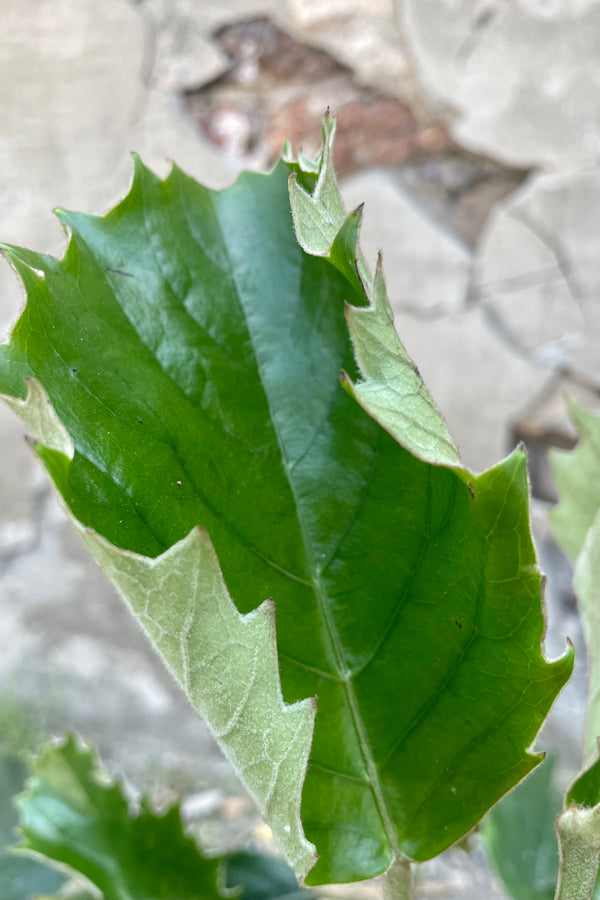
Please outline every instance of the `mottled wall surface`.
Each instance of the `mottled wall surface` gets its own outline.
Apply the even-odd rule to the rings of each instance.
[[[328,105],[339,117],[337,164],[348,209],[366,201],[362,246],[371,262],[381,247],[398,330],[444,413],[468,464],[479,470],[492,464],[522,438],[529,445],[537,528],[544,564],[550,571],[551,651],[559,653],[567,633],[577,641],[579,632],[569,593],[569,574],[546,532],[543,504],[554,499],[546,461],[547,447],[573,442],[562,395],[569,391],[596,408],[600,381],[600,267],[597,262],[600,231],[600,6],[591,0],[344,0],[136,0],[0,0],[0,240],[61,253],[65,240],[51,211],[55,205],[101,213],[125,195],[131,174],[131,150],[162,175],[170,158],[210,187],[224,187],[244,166],[269,167],[286,137],[310,150],[318,147],[320,118]],[[23,440],[23,426],[0,407],[0,709],[33,710],[53,732],[73,726],[100,744],[115,766],[142,779],[157,765],[213,797],[240,791],[226,765],[106,583],[79,547]],[[549,739],[561,747],[568,764],[575,765],[585,677],[581,665],[549,728]],[[4,262],[0,266],[0,333],[5,336],[21,305],[19,285]],[[482,896],[491,889],[477,868],[456,890]]]

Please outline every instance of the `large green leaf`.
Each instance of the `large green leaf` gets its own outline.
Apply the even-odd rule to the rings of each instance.
[[[540,579],[529,531],[526,461],[519,451],[481,477],[465,471],[439,414],[396,336],[380,269],[372,279],[356,248],[360,212],[344,220],[331,163],[330,131],[319,166],[280,163],[269,176],[246,173],[224,193],[206,190],[175,168],[163,182],[136,161],[133,186],[124,201],[104,218],[59,212],[72,237],[62,262],[14,247],[5,249],[28,290],[28,304],[0,358],[0,387],[38,435],[37,451],[80,530],[236,766],[300,876],[314,863],[310,883],[373,877],[403,855],[426,860],[454,842],[541,759],[527,750],[572,666],[571,652],[550,665],[543,657]],[[274,636],[269,597],[277,609],[277,645]]]
[[[144,799],[138,814],[131,815],[120,783],[111,783],[90,749],[78,744],[72,735],[61,745],[49,745],[33,766],[33,776],[28,783],[28,791],[17,798],[24,840],[19,846],[24,851],[38,855],[93,884],[107,900],[174,900],[216,900],[224,896],[218,881],[224,881],[224,873],[218,873],[223,861],[203,858],[192,838],[184,834],[179,809],[175,805],[162,815],[155,814]]]

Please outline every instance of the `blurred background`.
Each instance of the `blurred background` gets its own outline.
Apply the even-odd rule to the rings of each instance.
[[[568,567],[549,536],[545,515],[556,496],[546,456],[550,447],[572,447],[575,438],[563,400],[568,393],[595,410],[600,407],[600,263],[600,4],[593,0],[198,0],[0,0],[0,240],[60,255],[66,242],[51,209],[57,205],[102,214],[129,190],[132,150],[163,176],[171,159],[209,187],[224,188],[242,168],[268,169],[287,138],[310,153],[320,146],[320,120],[327,107],[338,117],[336,164],[347,209],[366,201],[362,245],[371,263],[381,247],[397,329],[445,416],[468,465],[477,470],[490,466],[522,440],[528,448],[536,540],[548,579],[548,655],[561,654],[567,634],[582,650]],[[0,739],[15,747],[33,747],[43,736],[74,728],[97,743],[110,768],[163,799],[182,792],[209,848],[269,839],[224,759],[70,530],[24,441],[22,423],[0,406]],[[424,867],[418,891],[421,897],[503,897],[475,841]],[[563,782],[577,769],[585,686],[585,655],[579,651],[575,677],[563,693],[538,746],[560,750]],[[7,264],[0,259],[0,338],[4,341],[22,303],[19,284]],[[377,885],[346,889],[344,897],[377,896]]]

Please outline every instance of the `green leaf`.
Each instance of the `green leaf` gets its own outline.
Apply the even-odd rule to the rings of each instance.
[[[588,767],[581,773],[577,777],[571,785],[567,793],[565,800],[565,805],[576,804],[590,808],[600,804],[600,756]]]
[[[580,408],[574,401],[570,400],[568,404],[570,416],[580,435],[580,441],[573,451],[552,450],[551,463],[561,502],[549,513],[555,538],[570,558],[575,561],[581,550],[587,533],[600,507],[600,422],[600,418]]]
[[[280,843],[301,871],[312,861],[312,846],[304,839],[299,814],[300,777],[304,774],[314,719],[314,706],[311,700],[284,705],[277,674],[274,605],[270,600],[244,616],[240,615],[228,595],[213,547],[206,533],[198,528],[155,560],[116,550],[99,536],[78,526],[90,551],[124,597],[196,709],[203,716],[280,839]]]
[[[17,799],[24,839],[20,849],[38,855],[74,874],[82,875],[97,888],[107,900],[174,900],[217,900],[225,895],[219,889],[220,860],[203,858],[192,838],[184,834],[178,805],[161,815],[155,814],[144,799],[136,816],[131,815],[121,785],[110,782],[91,750],[77,743],[72,735],[61,744],[48,746],[34,765],[27,792]]]
[[[12,802],[14,795],[21,791],[28,773],[27,767],[17,756],[0,752],[0,900],[27,900],[34,895],[54,893],[65,880],[62,876],[51,868],[36,860],[17,855],[12,852],[12,847],[17,840],[16,827],[18,823],[17,811]]]
[[[482,834],[491,857],[509,895],[516,900],[553,900],[558,874],[558,849],[554,825],[562,805],[562,798],[552,783],[554,759],[547,759],[489,812],[482,824]]]
[[[598,854],[600,850],[600,755],[593,762],[578,775],[568,789],[565,799],[565,811],[563,815],[568,821],[572,816],[579,826],[582,820],[591,819],[595,824],[595,838],[592,834],[592,844],[589,862],[592,871],[598,868]],[[564,830],[564,822],[559,822],[558,829],[559,836],[562,830],[567,832],[567,839],[563,841],[562,853],[564,858],[571,852],[574,858],[572,867],[577,869],[582,852],[585,858],[589,837],[588,833],[581,837],[578,829],[571,828],[569,824]],[[594,898],[600,897],[600,880],[596,873],[596,884],[593,893]],[[593,881],[591,876],[588,881]]]
[[[299,877],[319,857],[308,879],[312,884],[376,876],[403,854],[419,860],[434,856],[469,830],[488,808],[541,761],[527,750],[572,666],[572,653],[550,664],[540,652],[544,626],[540,600],[540,577],[530,536],[525,458],[520,451],[479,477],[462,469],[446,427],[394,332],[380,267],[372,280],[356,249],[359,211],[344,220],[331,163],[331,129],[329,125],[316,180],[307,163],[292,165],[290,208],[287,167],[281,162],[269,176],[246,173],[228,190],[215,194],[174,169],[163,182],[136,161],[133,187],[124,201],[104,218],[59,212],[72,235],[64,261],[13,248],[6,249],[28,292],[28,304],[0,358],[0,390],[13,397],[13,407],[51,431],[36,449],[79,529],[244,779]],[[42,386],[26,396],[26,377]],[[277,609],[277,641],[274,630],[270,597]]]
[[[239,896],[239,900],[315,900],[315,895],[307,889],[299,888],[293,871],[279,859],[264,854],[239,851],[231,855],[227,861],[227,876],[226,883],[228,888],[243,887],[243,893]]]
[[[295,168],[290,179],[290,198],[296,234],[300,244],[307,253],[328,258],[359,295],[345,298],[357,305],[346,305],[346,320],[361,378],[355,385],[344,371],[344,379],[352,394],[366,411],[406,448],[425,461],[457,467],[461,465],[458,451],[445,423],[424,384],[417,368],[404,349],[393,327],[393,313],[388,302],[380,257],[373,279],[357,247],[360,209],[347,218],[340,198],[333,166],[333,151],[334,123],[326,116],[323,126],[323,147],[318,179],[312,192],[301,184]]]
[[[575,563],[574,582],[588,655],[588,693],[584,742],[584,761],[587,765],[597,756],[597,741],[600,736],[600,618],[598,614],[600,589],[600,417],[585,411],[570,400],[569,407],[570,415],[580,434],[580,440],[573,452],[553,451],[552,466],[561,500],[551,514],[552,530],[557,541]]]
[[[559,879],[556,894],[556,900],[589,900],[598,895],[597,883],[600,854],[600,759],[596,760],[578,776],[567,792],[564,809],[557,821],[556,828],[559,843],[560,859]]]
[[[572,420],[580,432],[580,442],[572,453],[554,452],[552,461],[555,478],[560,492],[560,502],[552,516],[553,531],[557,540],[575,563],[574,583],[588,654],[588,693],[584,739],[584,767],[566,794],[564,810],[557,823],[561,861],[557,900],[587,900],[592,897],[597,880],[600,849],[600,760],[598,756],[598,740],[600,736],[600,618],[598,614],[600,591],[600,491],[598,487],[600,470],[600,419],[584,411],[571,402],[569,406]]]
[[[588,663],[588,691],[584,737],[584,763],[588,764],[596,757],[600,735],[600,621],[599,610],[600,588],[600,513],[598,513],[587,533],[575,565],[574,583],[587,651]],[[593,474],[587,469],[588,474]]]

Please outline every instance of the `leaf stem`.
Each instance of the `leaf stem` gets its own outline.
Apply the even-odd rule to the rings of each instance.
[[[392,864],[385,874],[383,884],[384,887],[383,892],[384,900],[413,900],[413,880],[410,860],[405,857],[398,857]]]
[[[582,807],[572,806],[563,812],[557,823],[557,832],[560,858],[559,879],[554,900],[592,900],[599,864],[600,847],[592,829],[596,822],[595,810],[586,809]]]

